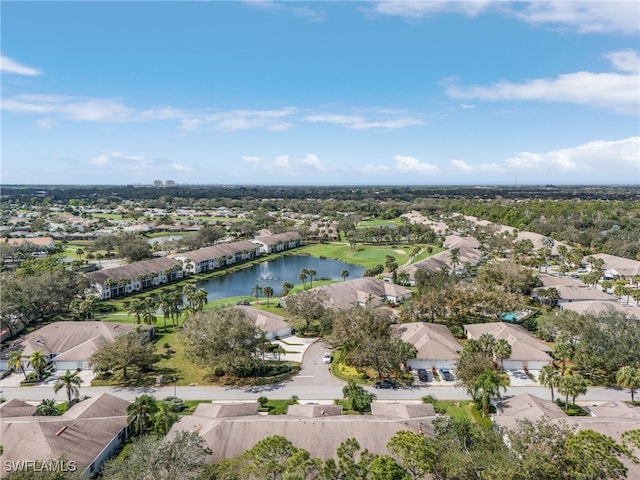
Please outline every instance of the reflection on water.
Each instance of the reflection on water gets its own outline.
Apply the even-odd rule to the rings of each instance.
[[[266,261],[253,266],[204,281],[198,282],[197,288],[204,288],[208,293],[208,301],[235,296],[252,296],[252,289],[257,285],[261,287],[270,286],[277,296],[282,292],[282,285],[285,281],[295,285],[302,283],[299,278],[300,272],[303,268],[317,271],[313,279],[307,275],[306,283],[308,284],[312,281],[323,279],[342,280],[341,273],[345,270],[349,271],[348,279],[362,278],[365,269],[362,267],[332,259],[321,258],[296,255],[298,256],[286,256],[273,260]]]

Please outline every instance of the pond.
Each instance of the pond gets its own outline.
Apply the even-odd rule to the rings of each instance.
[[[275,295],[281,295],[283,282],[287,281],[294,285],[302,283],[298,277],[303,268],[316,270],[314,281],[323,279],[342,280],[341,272],[346,269],[349,273],[347,279],[362,278],[365,268],[333,259],[321,258],[309,256],[293,255],[271,260],[231,273],[205,280],[197,283],[195,288],[203,288],[208,292],[208,301],[237,296],[252,296],[252,290],[255,285],[262,287],[269,286],[273,289]],[[311,280],[307,278],[307,283]]]

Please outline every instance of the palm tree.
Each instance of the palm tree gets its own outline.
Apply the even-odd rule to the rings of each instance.
[[[153,417],[155,432],[161,435],[166,435],[174,422],[178,419],[178,414],[173,409],[172,404],[166,401],[162,401],[157,406],[157,410]]]
[[[164,323],[163,330],[165,333],[167,330],[167,321],[171,314],[172,308],[172,301],[170,292],[163,292],[160,296],[158,306],[162,310]]]
[[[155,398],[152,396],[147,394],[143,394],[135,398],[134,402],[127,407],[128,422],[133,424],[135,433],[139,435],[145,432],[145,430],[151,425],[151,420],[157,411],[158,407]]]
[[[616,375],[616,382],[620,387],[629,389],[631,396],[631,401],[634,405],[634,393],[635,389],[640,388],[640,368],[632,366],[622,366],[618,371]]]
[[[28,365],[32,367],[36,373],[38,381],[40,381],[44,372],[44,370],[48,363],[47,357],[39,350],[33,352],[29,358]]]
[[[457,247],[450,249],[449,255],[449,259],[453,267],[453,270],[456,270],[457,265],[460,263],[460,249]]]
[[[572,358],[574,351],[574,347],[572,342],[568,336],[564,335],[557,336],[553,350],[553,356],[560,359],[562,363],[561,370],[561,376],[564,376],[566,367],[566,360]]]
[[[194,312],[198,312],[203,310],[204,305],[208,303],[208,293],[204,288],[200,288],[193,293],[192,298],[192,304],[193,302],[192,308]]]
[[[266,286],[262,288],[262,291],[264,295],[267,299],[267,306],[269,306],[269,301],[271,297],[272,297],[274,293],[273,288],[269,286]]]
[[[572,402],[575,406],[575,400],[578,395],[587,393],[587,385],[585,379],[579,374],[572,374],[561,377],[558,384],[558,392],[565,396],[565,410],[568,410],[568,399],[570,395],[572,398]]]
[[[7,367],[16,371],[21,370],[25,378],[27,378],[22,358],[22,351],[14,351],[10,353],[7,362]]]
[[[158,307],[159,302],[156,296],[150,296],[144,298],[144,311],[142,315],[142,319],[144,323],[148,325],[152,325],[156,323],[157,319],[156,314]]]
[[[55,399],[43,399],[36,409],[35,416],[57,416],[61,414],[57,409]]]
[[[542,367],[538,376],[539,383],[543,386],[548,386],[551,391],[551,401],[554,401],[554,387],[558,386],[560,375],[558,371],[553,364],[547,364]]]
[[[299,274],[298,278],[303,284],[303,289],[305,289],[306,285],[307,274],[302,271]],[[302,269],[305,270],[307,269]]]
[[[613,294],[617,297],[619,302],[620,302],[621,298],[627,294],[627,289],[625,286],[621,285],[616,285],[614,288]]]
[[[493,347],[496,341],[495,337],[492,335],[487,333],[483,333],[478,339],[479,344],[483,353],[490,357],[493,351]]]
[[[262,287],[259,285],[257,284],[252,288],[251,293],[253,297],[254,295],[256,299],[256,303],[258,302],[259,296],[262,292]]]
[[[310,279],[310,287],[313,288],[313,279],[316,275],[316,270],[314,269],[309,269],[308,272]]]
[[[506,381],[502,375],[493,368],[489,368],[482,372],[475,381],[476,387],[480,393],[480,398],[484,417],[490,413],[490,402],[492,397],[501,398],[500,389],[503,388],[506,392]]]
[[[72,396],[76,398],[79,396],[79,386],[83,380],[79,376],[77,372],[71,373],[68,369],[65,374],[58,379],[53,388],[56,395],[61,388],[66,388],[66,392],[68,401],[70,404],[72,400]]]
[[[400,285],[407,285],[409,282],[410,276],[408,272],[404,270],[401,271],[397,273],[397,279]]]
[[[346,279],[349,275],[349,271],[345,269],[346,270],[342,270],[340,274],[343,279],[344,282]]]
[[[140,324],[146,309],[146,305],[144,299],[137,297],[124,302],[123,306],[129,317],[132,313],[134,315],[136,324]]]
[[[503,362],[505,358],[509,358],[512,352],[512,347],[506,339],[498,339],[494,344],[492,348],[494,356],[499,360],[500,364],[500,369],[502,373],[504,370],[503,366]]]

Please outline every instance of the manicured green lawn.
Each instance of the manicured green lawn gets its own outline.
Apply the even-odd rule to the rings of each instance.
[[[296,250],[296,253],[303,254],[308,254],[313,256],[331,258],[358,265],[366,268],[370,268],[379,264],[384,265],[387,255],[394,256],[398,265],[402,265],[409,260],[409,254],[413,247],[405,245],[389,246],[372,246],[368,245],[364,246],[360,244],[356,245],[356,250],[352,252],[351,245],[344,243],[333,243],[327,244],[308,245]]]
[[[398,218],[389,220],[381,219],[372,219],[359,221],[356,227],[359,230],[375,227],[382,226],[398,226],[402,224],[402,221]]]

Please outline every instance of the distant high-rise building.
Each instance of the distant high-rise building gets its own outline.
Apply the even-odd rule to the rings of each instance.
[[[175,185],[175,181],[173,180],[166,180],[165,185],[167,187],[174,187]]]
[[[163,181],[161,180],[154,180],[153,183],[154,187],[162,187],[163,185]]]

